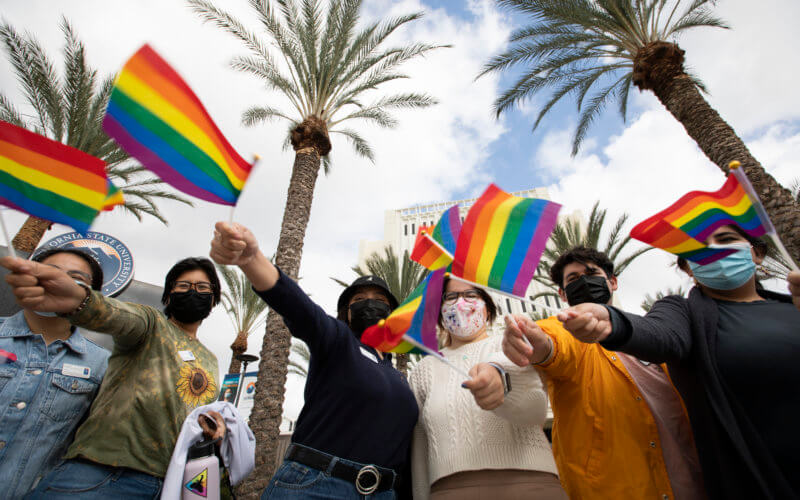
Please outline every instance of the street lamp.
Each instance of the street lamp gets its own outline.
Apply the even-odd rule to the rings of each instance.
[[[259,359],[258,356],[253,355],[249,354],[238,354],[234,357],[241,362],[243,367],[241,371],[240,376],[237,387],[237,390],[235,398],[234,404],[238,409],[238,403],[240,398],[243,381],[245,375],[247,371],[247,367],[249,363],[257,361]]]

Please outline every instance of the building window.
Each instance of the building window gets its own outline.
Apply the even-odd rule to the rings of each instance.
[[[550,303],[549,298],[548,296],[544,296],[545,302],[548,307],[550,307]]]
[[[559,298],[557,297],[555,297],[555,301],[558,309],[562,307],[562,305]]]
[[[411,228],[411,233],[414,234],[415,234],[415,225],[416,224],[412,223]]]
[[[511,304],[509,299],[507,297],[506,300],[506,305],[509,312],[510,314],[511,312]]]
[[[520,301],[521,308],[523,313],[525,313],[527,312],[526,305],[525,301]]]
[[[407,236],[408,234],[408,224],[405,224],[404,227],[404,235]]]

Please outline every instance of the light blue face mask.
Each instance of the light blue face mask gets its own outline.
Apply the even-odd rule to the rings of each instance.
[[[712,289],[719,290],[733,290],[743,285],[755,274],[756,266],[752,259],[751,246],[736,245],[739,249],[734,253],[707,265],[701,265],[690,261],[689,264],[695,279],[700,283]],[[735,245],[727,245],[731,247]]]

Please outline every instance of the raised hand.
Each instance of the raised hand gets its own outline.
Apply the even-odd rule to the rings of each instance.
[[[792,298],[794,305],[800,310],[800,272],[796,271],[791,271],[788,276],[789,288]]]
[[[552,353],[552,339],[529,317],[521,315],[508,315],[504,317],[506,325],[502,345],[504,354],[513,362],[519,366],[542,363],[548,359]],[[526,337],[530,343],[526,342]]]
[[[258,243],[252,232],[244,226],[237,223],[219,222],[215,225],[214,237],[211,243],[210,257],[218,264],[225,265],[236,265],[240,266],[247,265],[259,252]]]
[[[226,426],[223,418],[220,413],[211,410],[204,414],[198,415],[198,422],[203,431],[203,434],[206,439],[220,439],[225,437],[226,431]]]
[[[65,272],[55,267],[14,257],[4,257],[0,260],[0,264],[12,272],[6,276],[6,280],[12,288],[17,303],[24,308],[42,312],[68,313],[76,310],[86,296],[86,290],[80,286]]]
[[[474,366],[470,369],[469,374],[472,378],[461,386],[470,390],[478,406],[484,410],[492,410],[500,406],[504,401],[504,392],[502,380],[499,371],[492,366],[486,363],[481,363]]]
[[[583,303],[564,310],[558,314],[558,318],[566,329],[578,340],[585,343],[595,343],[603,341],[612,332],[612,326],[608,310],[603,306],[599,304],[589,303]]]

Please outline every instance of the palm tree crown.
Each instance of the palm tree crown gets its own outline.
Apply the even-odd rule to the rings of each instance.
[[[0,24],[0,36],[28,104],[34,115],[23,114],[5,95],[0,94],[0,119],[40,134],[104,160],[108,177],[123,190],[125,197],[123,208],[140,220],[144,214],[154,217],[166,225],[167,221],[156,204],[156,200],[165,199],[175,200],[191,205],[190,201],[172,192],[160,189],[161,180],[147,173],[141,165],[131,161],[129,155],[102,131],[102,122],[113,84],[114,75],[101,80],[96,70],[89,67],[86,59],[85,48],[66,19],[62,17],[61,28],[65,36],[63,76],[59,76],[52,61],[40,44],[32,35],[19,33],[8,23]]]
[[[189,0],[192,9],[206,20],[226,30],[244,42],[251,54],[233,58],[231,65],[237,70],[253,74],[265,81],[268,87],[281,93],[290,103],[291,111],[280,110],[271,106],[253,106],[243,113],[243,124],[250,126],[277,118],[289,121],[290,132],[311,118],[322,137],[316,140],[325,143],[328,133],[337,133],[346,137],[360,156],[374,162],[374,153],[366,140],[354,129],[342,127],[345,121],[362,120],[383,127],[393,127],[397,123],[390,113],[391,109],[427,107],[437,102],[425,93],[402,93],[381,97],[366,104],[362,102],[366,93],[389,81],[408,77],[396,70],[404,62],[443,46],[419,43],[401,47],[380,48],[389,35],[403,25],[422,17],[422,13],[409,14],[381,22],[370,23],[357,31],[362,0],[330,0],[325,14],[319,0],[278,0],[275,7],[270,0],[249,0],[263,28],[263,37],[249,31],[236,19],[207,0]],[[326,172],[329,166],[330,142],[320,152]],[[293,131],[287,138],[286,146],[302,141],[299,133]],[[265,39],[279,51],[279,59],[273,56]]]
[[[599,208],[599,201],[594,204],[587,223],[585,227],[578,221],[571,219],[560,220],[555,226],[541,260],[534,279],[553,291],[540,293],[534,296],[557,296],[556,292],[560,285],[552,281],[549,276],[550,267],[560,256],[576,246],[583,246],[596,249],[606,254],[614,264],[614,272],[617,277],[637,258],[644,253],[653,249],[652,247],[643,247],[623,257],[622,252],[631,240],[630,235],[623,237],[625,225],[629,217],[626,213],[619,217],[611,229],[604,243],[600,240],[605,228],[607,210]]]
[[[574,96],[581,114],[574,137],[572,155],[576,154],[591,124],[609,101],[617,101],[621,115],[625,120],[629,90],[632,85],[648,88],[636,64],[647,46],[667,40],[691,28],[702,27],[728,28],[721,20],[711,14],[712,0],[588,0],[498,0],[499,4],[530,15],[537,22],[512,32],[509,49],[489,60],[481,74],[504,70],[516,65],[526,65],[522,75],[495,100],[494,108],[498,115],[547,88],[552,88],[553,92],[538,114],[533,129],[537,128],[544,116],[565,96]],[[693,77],[696,85],[704,91],[702,83]]]
[[[232,352],[232,358],[228,373],[239,373],[239,361],[235,359],[236,355],[247,351],[247,339],[250,334],[257,330],[264,324],[266,317],[265,312],[267,305],[255,292],[244,274],[230,267],[221,265],[217,267],[227,289],[221,292],[221,300],[236,333],[236,338],[231,346]]]

